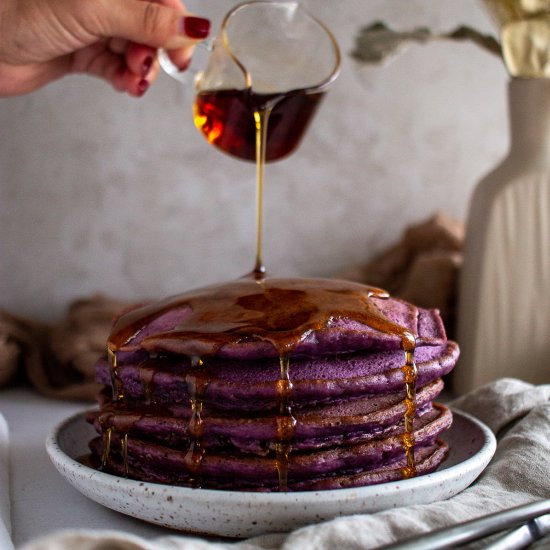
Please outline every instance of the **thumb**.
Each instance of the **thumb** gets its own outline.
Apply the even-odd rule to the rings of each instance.
[[[111,0],[103,4],[107,7],[101,21],[101,36],[106,37],[118,37],[155,48],[176,49],[188,47],[207,37],[210,30],[210,20],[195,16],[187,12],[182,8],[176,9],[148,1],[134,0]]]

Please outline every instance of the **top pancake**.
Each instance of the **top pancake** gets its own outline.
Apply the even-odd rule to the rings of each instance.
[[[111,349],[121,351],[145,350],[151,353],[167,353],[195,357],[214,356],[222,358],[246,360],[274,357],[283,355],[315,357],[366,350],[383,351],[403,349],[404,338],[414,339],[416,346],[442,345],[447,340],[443,324],[437,311],[418,308],[402,300],[387,297],[384,291],[356,283],[327,279],[283,279],[269,278],[259,281],[249,277],[222,284],[215,285],[176,296],[155,304],[135,309],[120,317],[114,327],[109,343]]]

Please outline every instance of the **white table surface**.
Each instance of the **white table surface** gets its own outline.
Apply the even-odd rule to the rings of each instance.
[[[36,537],[61,529],[74,528],[117,529],[148,538],[172,534],[174,531],[144,523],[105,508],[83,496],[64,480],[51,463],[45,449],[45,440],[54,426],[69,416],[81,410],[93,408],[93,404],[59,401],[42,397],[28,388],[0,390],[0,411],[8,422],[10,433],[10,462],[12,537],[16,547]]]

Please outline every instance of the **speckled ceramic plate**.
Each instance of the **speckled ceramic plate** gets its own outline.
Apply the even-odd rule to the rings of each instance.
[[[298,527],[344,515],[373,512],[409,504],[422,504],[446,499],[464,490],[476,479],[489,462],[496,448],[496,441],[491,431],[475,418],[454,410],[454,421],[452,427],[444,436],[451,450],[448,458],[436,472],[416,478],[360,488],[290,493],[256,493],[184,488],[131,480],[96,471],[75,460],[88,452],[87,442],[96,434],[93,428],[84,421],[84,412],[70,417],[54,429],[46,443],[48,454],[61,475],[81,493],[106,507],[149,522],[189,532],[230,537],[248,537],[268,532],[291,530]]]

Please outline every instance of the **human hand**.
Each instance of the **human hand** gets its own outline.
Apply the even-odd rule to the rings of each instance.
[[[145,0],[0,0],[0,96],[20,95],[35,90],[54,80],[71,73],[85,73],[100,77],[111,83],[115,89],[137,97],[143,95],[160,71],[155,53],[158,47],[167,49],[173,62],[184,71],[187,66],[195,44],[208,36],[210,25],[209,20],[191,15],[179,0],[161,0],[157,2]]]

